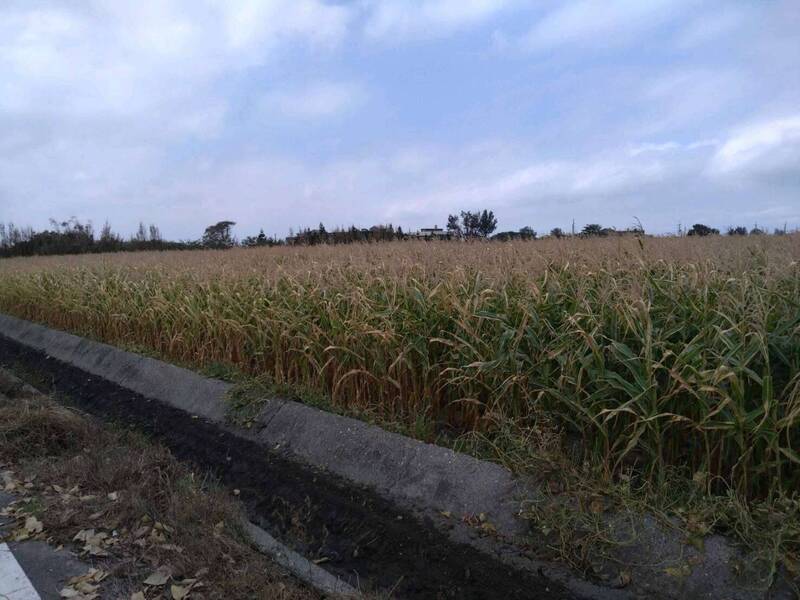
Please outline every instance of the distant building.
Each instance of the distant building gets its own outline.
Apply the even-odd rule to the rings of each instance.
[[[435,239],[450,239],[450,235],[447,231],[437,226],[432,227],[434,228],[421,228],[416,234],[412,234],[412,237],[419,239],[424,239],[428,240]]]

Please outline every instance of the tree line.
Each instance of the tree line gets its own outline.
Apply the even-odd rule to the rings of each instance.
[[[764,235],[769,233],[755,224],[750,230],[743,226],[729,226],[726,231],[726,235],[731,236]],[[720,235],[720,230],[706,225],[698,223],[694,225],[685,232],[685,235],[691,236],[702,237],[713,235]],[[786,223],[783,228],[775,228],[772,235],[784,235],[789,232]],[[679,225],[678,235],[684,235],[684,233]]]
[[[73,217],[65,221],[50,220],[50,228],[40,231],[36,231],[29,227],[17,227],[13,223],[5,224],[0,222],[0,257],[63,254],[77,254],[127,251],[189,249],[201,247],[198,242],[167,241],[163,239],[160,230],[156,225],[140,223],[137,231],[127,239],[112,231],[110,224],[106,222],[97,234],[91,222],[84,223]]]
[[[317,228],[301,228],[295,233],[292,229],[284,242],[293,245],[343,244],[373,242],[383,242],[407,239],[409,237],[399,225],[396,229],[392,223],[387,224],[375,225],[369,228],[359,228],[354,225],[348,228],[337,227],[329,231],[321,222]]]
[[[348,244],[415,239],[438,240],[469,239],[488,239],[501,241],[538,239],[539,235],[531,226],[525,226],[518,230],[497,232],[497,219],[491,210],[465,211],[448,215],[445,229],[435,227],[413,232],[404,232],[402,228],[389,224],[376,225],[369,228],[338,227],[328,231],[322,222],[317,228],[302,228],[283,239],[266,235],[262,229],[258,235],[245,237],[240,241],[233,234],[234,221],[224,220],[208,226],[199,240],[165,241],[157,225],[140,223],[136,232],[127,238],[115,233],[107,221],[98,233],[90,222],[84,223],[73,217],[65,221],[50,220],[50,227],[41,231],[0,222],[0,257],[154,250],[224,249],[236,246],[249,247],[284,245]],[[635,226],[620,230],[591,222],[576,232],[574,225],[569,233],[557,227],[550,230],[549,236],[556,238],[581,237],[603,237],[617,235],[644,235],[644,229],[637,219]],[[677,234],[697,237],[720,235],[720,230],[698,222],[685,230],[679,226]],[[763,235],[768,232],[756,226],[750,229],[742,226],[729,226],[725,233],[730,236]],[[773,235],[781,235],[788,232],[786,226],[774,230]]]

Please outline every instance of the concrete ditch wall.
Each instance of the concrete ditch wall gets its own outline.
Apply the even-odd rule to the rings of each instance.
[[[400,505],[430,516],[445,510],[457,516],[485,514],[502,536],[513,539],[527,531],[527,523],[518,517],[519,498],[536,492],[525,488],[503,467],[389,432],[369,424],[282,399],[268,399],[253,431],[236,433],[256,439],[266,447],[294,457],[316,468],[322,468],[357,484],[369,487]],[[527,560],[526,568],[538,569],[584,598],[631,598],[635,597],[748,599],[793,596],[782,593],[769,595],[748,586],[735,571],[744,557],[723,538],[715,535],[707,540],[705,554],[686,547],[676,534],[662,531],[645,518],[643,539],[624,549],[618,558],[637,564],[632,583],[625,590],[595,586],[575,576],[562,566]],[[232,386],[172,365],[6,315],[0,314],[0,335],[118,385],[230,429],[226,423],[227,405],[226,395]],[[514,554],[467,533],[460,526],[452,535],[492,553]],[[666,574],[664,567],[690,559],[695,566],[681,582]],[[518,564],[519,560],[509,555],[508,560]]]

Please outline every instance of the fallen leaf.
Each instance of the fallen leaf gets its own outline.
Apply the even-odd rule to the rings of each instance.
[[[143,537],[149,533],[150,529],[150,527],[145,525],[138,528],[132,533],[135,538],[139,538]]]
[[[73,538],[73,541],[86,541],[90,537],[94,535],[95,531],[94,529],[90,529],[86,530],[85,529],[77,532]]]
[[[163,566],[155,570],[146,580],[145,578],[144,584],[150,586],[161,586],[165,585],[170,578],[171,574],[169,567]]]
[[[214,536],[217,537],[222,534],[222,533],[224,529],[224,522],[220,521],[220,522],[216,523],[213,528]]]
[[[43,528],[43,524],[34,516],[30,516],[26,518],[25,525],[25,530],[30,534],[42,533]]]
[[[68,585],[72,585],[84,582],[91,582],[98,583],[104,580],[108,576],[108,572],[96,568],[92,568],[86,573],[79,576],[73,577],[68,581]]]
[[[84,542],[83,551],[88,553],[93,556],[109,556],[108,552],[104,547],[108,543],[108,534],[104,532],[97,532],[93,529],[79,531],[73,538],[74,541],[80,541]]]
[[[170,589],[172,598],[175,600],[181,600],[185,598],[189,595],[191,588],[176,585],[172,585]]]
[[[0,477],[2,477],[4,489],[6,491],[13,491],[19,484],[18,480],[15,477],[13,471],[6,470],[0,473]]]
[[[90,572],[82,576],[74,577],[68,583],[59,593],[62,598],[74,600],[93,600],[99,597],[97,590],[99,586],[89,582],[98,577],[101,579],[105,577],[105,573],[93,568]]]
[[[140,592],[133,593],[131,596],[130,600],[146,600],[146,598],[143,592],[139,591]]]
[[[151,542],[157,544],[162,544],[166,542],[166,538],[163,533],[155,529],[152,529],[149,536]]]
[[[76,583],[74,587],[81,593],[85,595],[89,595],[96,592],[98,588],[98,586],[85,581]]]
[[[170,533],[174,533],[174,528],[171,527],[163,523],[159,522],[155,522],[154,527],[156,529],[162,530],[167,532]]]

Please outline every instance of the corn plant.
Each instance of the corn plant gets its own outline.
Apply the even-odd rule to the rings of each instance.
[[[580,439],[585,458],[603,467],[609,477],[633,467],[645,477],[660,481],[667,469],[682,468],[713,491],[732,488],[742,495],[759,498],[800,484],[800,236],[748,239],[646,239],[642,245],[631,240],[558,240],[502,244],[406,243],[339,247],[240,249],[223,252],[162,253],[84,257],[15,259],[0,262],[0,311],[115,344],[145,348],[173,361],[199,367],[221,363],[284,385],[293,384],[326,393],[335,405],[414,426],[424,419],[441,432],[477,432],[490,438],[499,423],[552,423],[565,436]]]

